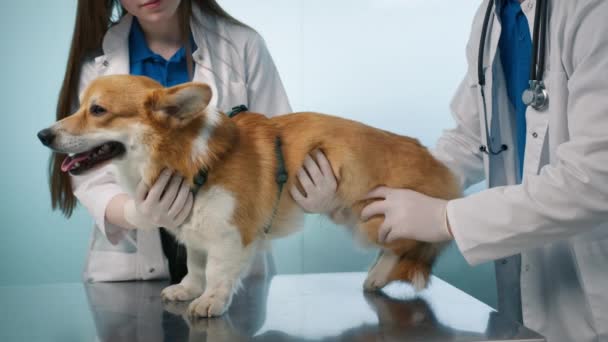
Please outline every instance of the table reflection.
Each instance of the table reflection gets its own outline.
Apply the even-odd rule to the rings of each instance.
[[[429,289],[417,294],[407,284],[395,284],[378,293],[365,293],[362,289],[364,273],[339,273],[335,274],[286,275],[270,277],[253,276],[246,279],[227,313],[219,318],[190,320],[186,313],[189,302],[161,302],[160,293],[166,282],[106,283],[85,284],[85,288],[100,341],[346,341],[447,341],[498,341],[502,340],[543,341],[541,337],[521,326],[503,319],[489,307],[435,277]]]

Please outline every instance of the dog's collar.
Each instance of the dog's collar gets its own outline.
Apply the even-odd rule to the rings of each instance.
[[[288,179],[288,175],[282,150],[282,143],[281,139],[278,135],[275,140],[275,153],[278,165],[275,177],[275,180],[278,186],[278,192],[271,218],[264,227],[264,234],[270,233],[269,232],[277,212],[283,188]],[[194,195],[202,188],[206,182],[208,177],[208,170],[205,168],[201,168],[198,173],[194,177],[192,191]],[[231,118],[240,113],[248,110],[245,105],[241,105],[232,108],[232,111],[227,115]]]

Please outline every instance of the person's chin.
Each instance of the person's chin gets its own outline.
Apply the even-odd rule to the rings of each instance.
[[[167,11],[145,11],[148,13],[141,13],[141,15],[137,17],[141,21],[143,21],[149,23],[156,24],[168,21],[171,17],[171,14],[166,12]]]

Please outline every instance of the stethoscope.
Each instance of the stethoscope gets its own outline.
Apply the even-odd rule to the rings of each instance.
[[[537,6],[535,12],[535,18],[533,32],[533,52],[530,73],[529,87],[522,93],[522,101],[526,106],[530,106],[536,110],[541,111],[547,108],[548,102],[548,95],[543,80],[545,56],[545,51],[547,8],[547,0],[537,0]],[[483,103],[483,108],[485,124],[486,144],[479,147],[479,150],[490,155],[497,155],[508,149],[508,145],[502,144],[499,151],[494,151],[490,143],[492,140],[490,135],[488,126],[486,102],[484,87],[485,85],[485,76],[483,70],[483,59],[488,27],[492,12],[495,0],[490,0],[485,14],[479,46],[478,57],[478,83]],[[542,30],[542,39],[540,38]]]

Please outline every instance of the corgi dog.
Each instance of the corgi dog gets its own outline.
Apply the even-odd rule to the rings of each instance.
[[[187,83],[167,88],[148,78],[140,76],[114,75],[97,78],[84,91],[79,110],[38,133],[40,140],[55,152],[68,154],[63,163],[62,171],[80,175],[108,159],[118,167],[118,183],[132,195],[140,179],[152,185],[164,168],[179,172],[194,189],[202,169],[207,179],[196,192],[192,213],[180,227],[170,231],[186,246],[188,273],[182,281],[163,290],[162,298],[169,301],[191,301],[188,311],[191,317],[217,317],[226,311],[254,254],[267,240],[287,235],[297,230],[304,215],[303,211],[276,179],[277,170],[284,168],[288,175],[284,188],[301,187],[295,176],[310,152],[320,149],[329,160],[337,181],[336,210],[328,216],[337,223],[350,227],[357,238],[380,249],[379,257],[372,267],[364,284],[366,290],[376,290],[395,280],[408,281],[420,290],[427,285],[434,260],[444,245],[403,239],[384,244],[379,243],[377,234],[384,217],[376,216],[364,222],[360,218],[361,210],[374,199],[364,199],[367,193],[378,186],[411,189],[437,198],[452,199],[460,196],[459,183],[447,167],[434,158],[417,140],[378,129],[347,119],[316,113],[294,113],[269,118],[261,114],[245,112],[231,118],[209,105],[213,94],[209,86],[201,83]]]

